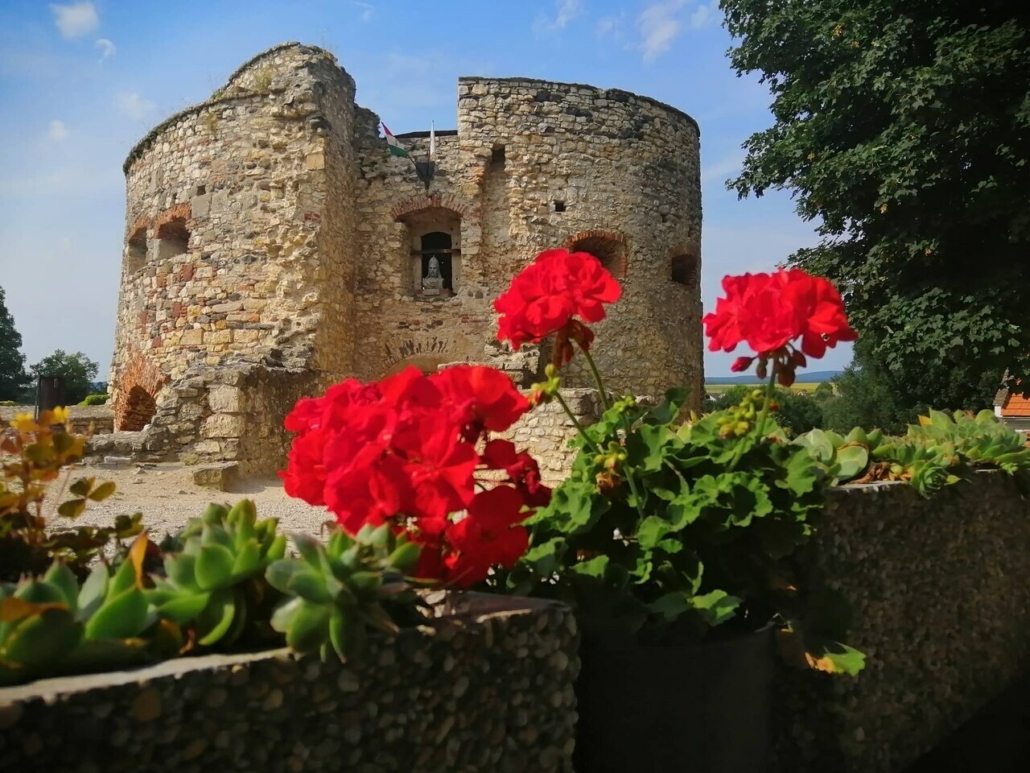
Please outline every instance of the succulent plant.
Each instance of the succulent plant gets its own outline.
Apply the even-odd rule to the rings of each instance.
[[[918,425],[909,425],[907,437],[932,448],[938,447],[952,450],[972,466],[979,467],[996,467],[1010,474],[1030,466],[1030,450],[1017,432],[1003,423],[989,410],[984,410],[975,415],[970,413],[958,411],[951,415],[938,411],[930,411],[928,416],[920,416]]]
[[[868,435],[860,428],[855,428],[845,437],[828,430],[814,429],[797,437],[793,443],[807,449],[813,458],[822,468],[830,485],[838,485],[857,478],[868,467],[869,459]]]
[[[160,625],[156,614],[147,601],[143,588],[142,562],[148,543],[146,536],[139,536],[129,551],[127,558],[112,574],[106,564],[96,566],[81,586],[72,570],[63,562],[54,562],[41,578],[24,578],[16,584],[0,585],[0,683],[16,683],[39,677],[125,667],[175,653],[178,646],[176,632]]]
[[[286,635],[287,644],[294,650],[302,653],[319,652],[324,660],[332,650],[342,659],[361,652],[369,627],[395,633],[400,625],[416,623],[420,601],[406,575],[414,566],[421,552],[418,545],[392,533],[389,524],[376,528],[366,525],[353,537],[336,527],[325,546],[308,535],[294,535],[293,540],[300,557],[278,560],[269,567],[266,576],[270,585],[291,597],[280,604],[272,618],[272,628]]]
[[[210,505],[201,518],[192,520],[170,544],[181,547],[181,551],[167,556],[164,561],[164,577],[153,576],[154,587],[144,593],[159,616],[187,629],[198,645],[231,644],[242,635],[255,607],[262,604],[267,596],[264,574],[267,566],[285,555],[286,536],[276,534],[277,519],[257,520],[256,508],[251,500],[242,500],[231,508],[215,504]]]

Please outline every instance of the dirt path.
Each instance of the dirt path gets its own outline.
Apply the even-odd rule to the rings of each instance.
[[[192,467],[174,463],[149,465],[132,465],[118,469],[107,469],[88,464],[79,465],[71,469],[69,482],[78,478],[93,476],[99,481],[114,481],[117,487],[116,493],[104,502],[90,503],[79,523],[95,525],[109,525],[117,515],[143,512],[143,524],[154,539],[160,540],[166,533],[178,530],[192,517],[199,516],[210,502],[233,503],[247,497],[255,501],[259,518],[277,517],[283,531],[304,531],[317,534],[323,522],[331,517],[323,508],[315,508],[302,501],[287,497],[278,479],[243,481],[233,493],[218,492],[196,486],[192,480]],[[60,486],[55,482],[46,503],[46,514],[54,516],[53,524],[62,521],[55,514],[57,504],[69,497],[58,498]]]

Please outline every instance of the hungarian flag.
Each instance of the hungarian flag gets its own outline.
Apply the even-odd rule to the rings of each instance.
[[[384,123],[381,123],[385,136],[390,154],[396,156],[406,158],[410,157],[408,151],[401,147],[397,140]]]

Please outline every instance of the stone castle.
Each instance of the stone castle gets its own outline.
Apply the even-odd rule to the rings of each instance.
[[[673,385],[687,385],[699,399],[703,380],[699,290],[701,223],[698,125],[688,115],[656,101],[617,90],[515,78],[460,78],[458,85],[458,129],[437,132],[431,169],[428,131],[397,135],[412,159],[392,156],[379,132],[379,116],[355,103],[355,83],[329,52],[293,43],[272,48],[244,64],[208,101],[171,116],[135,145],[123,166],[127,180],[127,223],[111,384],[116,430],[146,430],[143,447],[153,454],[239,462],[244,472],[269,472],[281,466],[289,442],[280,423],[297,398],[350,375],[369,381],[413,364],[427,372],[456,361],[497,363],[525,385],[539,373],[549,356],[544,346],[513,354],[497,345],[492,301],[539,251],[558,245],[593,253],[623,284],[623,297],[596,328],[598,363],[614,390],[654,395]],[[585,373],[572,369],[567,386],[590,386]]]

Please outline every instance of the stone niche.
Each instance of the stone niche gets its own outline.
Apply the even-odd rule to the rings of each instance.
[[[273,771],[361,771],[367,773],[459,771],[532,771],[536,773],[570,773],[576,716],[573,683],[578,671],[578,636],[573,615],[560,603],[459,593],[437,608],[440,616],[420,628],[403,630],[398,637],[373,639],[365,656],[350,663],[295,657],[284,650],[264,653],[175,659],[141,670],[46,680],[0,691],[0,770],[24,773],[137,771],[187,773],[222,770]]]

